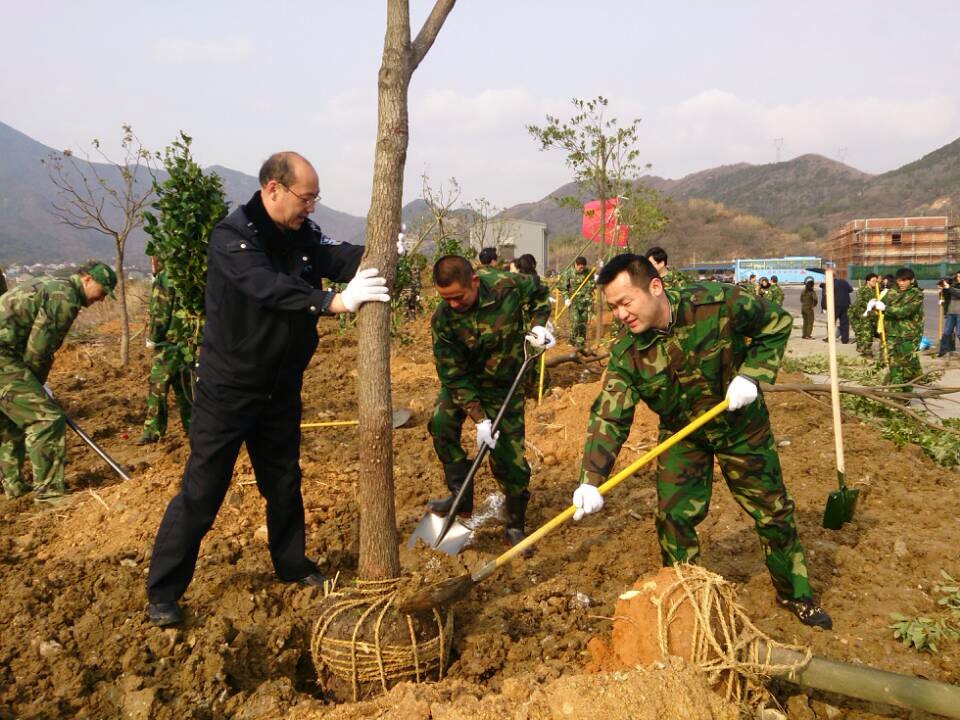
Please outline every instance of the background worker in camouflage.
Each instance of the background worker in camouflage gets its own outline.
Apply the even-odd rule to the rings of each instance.
[[[877,310],[883,313],[890,368],[885,382],[892,385],[906,385],[901,389],[908,393],[912,388],[906,383],[920,376],[921,368],[917,353],[923,330],[923,294],[914,281],[914,272],[910,268],[902,267],[895,273],[896,291],[887,293],[883,300],[871,300],[868,304],[868,310]]]
[[[657,271],[660,277],[662,283],[665,288],[679,288],[695,281],[686,274],[680,271],[672,269],[668,267],[668,253],[661,247],[655,246],[650,248],[646,251],[645,256]]]
[[[794,505],[784,486],[767,410],[757,384],[774,382],[792,327],[792,317],[781,308],[725,283],[702,282],[676,289],[664,289],[654,267],[642,256],[627,254],[614,257],[602,270],[598,281],[607,303],[626,328],[614,341],[602,391],[591,408],[580,474],[580,485],[574,493],[575,519],[602,508],[603,499],[597,488],[606,479],[631,428],[637,403],[642,400],[660,417],[659,441],[663,441],[726,398],[729,410],[660,456],[657,475],[658,507],[656,525],[664,565],[698,561],[700,553],[696,527],[707,515],[712,488],[714,456],[736,501],[753,519],[780,604],[788,608],[805,624],[831,628],[831,619],[813,600],[804,554],[795,529]]]
[[[757,297],[759,290],[757,280],[757,276],[754,274],[750,274],[748,278],[740,281],[736,285],[745,291]]]
[[[14,497],[24,494],[30,487],[20,479],[24,456],[29,455],[33,470],[33,487],[39,500],[57,499],[64,494],[65,434],[66,422],[61,408],[47,396],[44,388],[54,357],[81,308],[103,299],[116,286],[116,276],[110,267],[102,263],[96,263],[66,278],[42,277],[29,284],[22,284],[0,297],[0,474],[5,495]]]
[[[817,302],[817,296],[814,286],[815,282],[813,278],[807,277],[804,282],[804,288],[801,292],[800,298],[802,319],[802,339],[811,339]]]
[[[184,353],[185,328],[177,314],[177,296],[167,273],[156,260],[152,260],[154,279],[150,301],[146,345],[156,351],[148,379],[147,412],[141,436],[136,442],[137,446],[157,442],[165,435],[168,423],[167,400],[168,390],[172,387],[184,432],[188,434],[192,410],[192,390],[190,368]]]
[[[782,307],[784,300],[784,292],[778,282],[778,278],[775,274],[770,277],[770,283],[767,289],[765,297],[770,301]]]
[[[476,423],[476,447],[486,444],[490,450],[490,468],[505,495],[507,520],[504,537],[511,546],[523,539],[526,508],[529,501],[530,468],[524,457],[524,401],[522,392],[515,392],[494,435],[491,425],[523,363],[525,340],[544,349],[555,344],[552,332],[546,327],[550,311],[547,288],[530,277],[483,268],[474,271],[469,262],[461,256],[440,257],[433,269],[433,278],[442,301],[431,319],[434,358],[441,388],[428,426],[451,496],[428,502],[429,511],[446,515],[464,482],[471,464],[461,445],[461,429],[467,415]],[[472,513],[473,491],[471,486],[457,512]]]
[[[868,312],[867,308],[871,300],[876,300],[877,294],[877,286],[879,279],[876,273],[869,273],[866,277],[865,284],[859,287],[849,313],[853,325],[858,353],[864,358],[873,358],[873,339],[876,328],[876,318],[873,312]]]
[[[561,275],[559,286],[569,316],[570,342],[577,350],[585,351],[588,326],[595,294],[595,282],[589,271],[586,258],[579,255],[575,260],[573,266],[566,268]]]

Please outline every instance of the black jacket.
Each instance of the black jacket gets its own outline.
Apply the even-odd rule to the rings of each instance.
[[[299,389],[302,376],[318,344],[317,317],[326,312],[334,293],[322,290],[322,278],[345,283],[355,275],[365,247],[336,242],[323,235],[319,227],[308,219],[297,232],[282,232],[268,217],[258,191],[249,202],[233,211],[213,229],[209,240],[205,308],[206,316],[197,371],[198,380],[226,388],[268,393],[286,389]]]

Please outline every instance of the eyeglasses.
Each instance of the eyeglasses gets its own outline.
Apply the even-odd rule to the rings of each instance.
[[[319,193],[315,195],[304,195],[294,191],[283,183],[278,183],[288,191],[307,205],[316,205],[320,201],[321,197]]]

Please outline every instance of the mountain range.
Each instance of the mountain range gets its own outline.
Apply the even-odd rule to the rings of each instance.
[[[762,165],[742,163],[708,169],[674,180],[647,175],[643,181],[662,195],[663,208],[670,221],[664,231],[641,240],[645,245],[662,244],[677,258],[816,253],[828,231],[853,218],[929,214],[960,215],[960,138],[917,160],[887,173],[873,175],[825,157],[809,154],[787,161]],[[79,261],[90,257],[113,258],[113,239],[90,231],[80,231],[58,223],[51,210],[57,195],[43,161],[55,151],[0,121],[0,264]],[[570,182],[538,201],[518,204],[503,210],[501,215],[545,222],[551,238],[573,242],[579,231],[580,214],[558,206],[554,198],[579,193],[576,185]],[[313,218],[330,236],[350,242],[363,242],[366,220],[319,204]],[[246,201],[258,188],[257,178],[219,165],[206,168],[220,175],[231,208]],[[145,234],[139,231],[129,239],[127,256],[131,265],[145,267]],[[404,206],[404,220],[410,227],[427,212],[424,201],[416,200]],[[117,170],[110,165],[97,165],[106,180],[117,177]]]

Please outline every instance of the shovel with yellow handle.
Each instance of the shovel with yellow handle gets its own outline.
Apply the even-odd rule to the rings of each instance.
[[[399,606],[400,612],[408,612],[446,605],[461,598],[475,585],[515,558],[573,516],[577,508],[572,505],[508,550],[473,573],[468,573],[427,587],[415,594]],[[626,468],[598,487],[599,492],[604,495],[642,467],[674,445],[684,439],[727,409],[729,402],[725,399],[670,437],[643,455]]]

